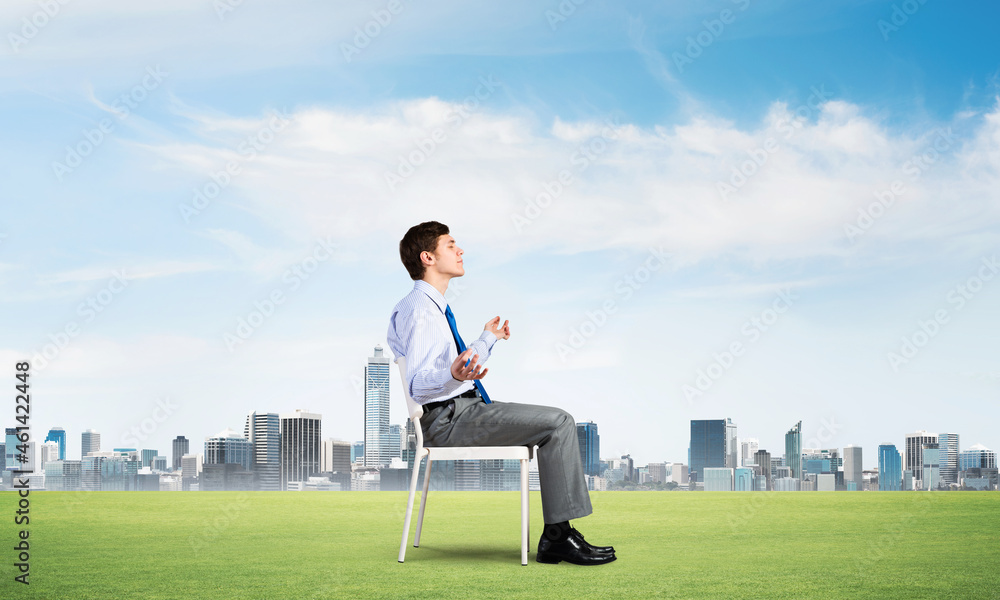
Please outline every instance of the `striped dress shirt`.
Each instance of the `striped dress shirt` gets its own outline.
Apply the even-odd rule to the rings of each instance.
[[[386,341],[396,357],[405,356],[407,360],[406,381],[412,398],[420,405],[451,398],[473,388],[472,381],[459,381],[453,378],[450,368],[459,353],[445,314],[447,301],[439,291],[423,280],[416,280],[412,291],[399,302],[392,311]],[[479,354],[478,364],[482,365],[489,359],[491,349],[498,338],[485,329],[478,339],[466,344],[473,354]]]

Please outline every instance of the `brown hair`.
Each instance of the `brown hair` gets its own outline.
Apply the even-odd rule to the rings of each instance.
[[[412,280],[419,280],[423,278],[425,269],[420,257],[421,253],[425,251],[435,253],[439,236],[450,234],[448,226],[435,221],[428,221],[412,227],[405,234],[399,244],[400,257]]]

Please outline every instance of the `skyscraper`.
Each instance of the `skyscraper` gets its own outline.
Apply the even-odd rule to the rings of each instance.
[[[726,435],[726,467],[734,469],[739,465],[739,455],[740,451],[738,442],[737,431],[737,426],[730,418],[725,419]]]
[[[101,438],[100,433],[92,429],[86,429],[81,435],[81,457],[86,457],[88,453],[100,451],[100,446]]]
[[[248,414],[245,424],[244,435],[251,445],[252,451],[251,470],[255,471],[257,489],[265,491],[278,491],[282,489],[281,480],[281,455],[280,432],[281,427],[280,418],[277,413],[260,413],[255,411]]]
[[[377,467],[388,465],[391,460],[391,450],[389,416],[389,375],[390,359],[384,355],[382,347],[377,344],[372,357],[368,357],[365,369],[365,440],[364,466],[369,467]]]
[[[946,485],[958,483],[959,460],[959,435],[955,433],[939,433],[938,437],[940,472],[940,476],[942,484]]]
[[[860,446],[848,445],[844,450],[844,483],[848,489],[858,491],[864,489],[862,458],[862,449]],[[852,489],[851,483],[854,484]]]
[[[177,436],[172,443],[172,454],[173,458],[172,463],[174,471],[181,469],[182,465],[182,459],[184,455],[188,454],[189,450],[189,440],[183,436]]]
[[[330,473],[334,472],[351,474],[351,462],[350,458],[351,450],[351,445],[349,442],[331,439],[323,440],[321,462],[321,472],[326,473]]]
[[[791,477],[800,479],[802,478],[801,457],[802,446],[801,445],[801,436],[802,422],[800,421],[785,434],[785,466],[790,467]]]
[[[923,463],[921,481],[921,489],[926,490],[933,490],[938,488],[941,484],[940,473],[940,451],[938,443],[925,443],[922,447],[922,456]]]
[[[594,422],[585,422],[583,423],[577,423],[576,427],[582,462],[585,475],[598,476],[601,474],[600,458],[600,447],[598,427]]]
[[[204,465],[237,464],[249,472],[252,458],[250,442],[234,430],[226,429],[218,434],[205,439]]]
[[[761,474],[765,479],[766,487],[759,491],[764,491],[773,490],[773,483],[772,460],[769,452],[765,450],[758,450],[754,455],[754,459],[757,465],[759,466]]]
[[[922,453],[924,444],[933,443],[938,443],[938,436],[922,430],[915,433],[905,435],[905,443],[903,459],[903,469],[912,471],[915,482],[916,487],[916,481],[920,481],[922,477],[923,459]]]
[[[154,449],[142,449],[140,456],[140,467],[152,467],[153,461],[158,454],[158,451]]]
[[[293,413],[280,415],[281,477],[281,490],[288,490],[288,482],[303,482],[321,472],[320,457],[322,449],[321,436],[321,415],[307,412],[299,409]]]
[[[51,441],[58,443],[58,460],[66,460],[66,431],[61,427],[52,427],[48,433],[45,439],[46,442]]]
[[[978,443],[968,449],[961,452],[959,462],[961,471],[965,471],[969,469],[993,469],[997,468],[997,453]]]
[[[721,419],[719,420],[690,420],[691,431],[689,451],[690,461],[690,474],[693,479],[697,472],[697,481],[705,482],[705,468],[724,468],[728,467],[732,449],[735,445],[735,439],[731,447],[729,443],[731,419]],[[735,459],[735,453],[731,456]]]
[[[755,464],[755,455],[759,448],[759,440],[756,438],[744,438],[739,441],[740,451],[740,460],[738,466],[744,466],[752,464]]]
[[[389,426],[389,454],[390,460],[397,458],[401,458],[403,445],[402,441],[403,435],[403,427],[400,425],[394,424]]]

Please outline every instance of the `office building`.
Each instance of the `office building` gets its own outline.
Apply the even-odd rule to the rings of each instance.
[[[255,411],[249,413],[245,421],[244,436],[250,443],[252,450],[252,458],[250,470],[255,473],[257,489],[264,491],[281,491],[281,446],[280,435],[281,427],[280,418],[277,413],[264,413]]]
[[[352,444],[351,453],[351,462],[361,464],[363,465],[364,455],[364,441],[357,441]]]
[[[193,479],[199,476],[203,467],[203,454],[187,454],[182,457],[181,469],[183,478],[186,479]]]
[[[323,441],[323,446],[321,460],[321,472],[326,473],[351,473],[351,443],[344,441],[331,439],[327,439]]]
[[[60,460],[59,455],[59,444],[55,441],[44,441],[39,447],[39,465],[43,470],[45,463]]]
[[[152,467],[152,464],[156,456],[158,456],[158,451],[154,449],[142,449],[140,455],[140,460],[141,462],[140,467]]]
[[[45,439],[46,442],[56,442],[58,445],[58,460],[66,460],[66,431],[61,427],[52,427],[49,431]]]
[[[968,449],[960,453],[959,462],[959,467],[961,471],[966,471],[970,469],[997,469],[997,453],[978,443]]]
[[[878,448],[878,489],[881,491],[899,491],[903,489],[902,484],[903,475],[902,468],[901,457],[894,444],[881,444]]]
[[[86,429],[81,435],[81,458],[85,457],[92,452],[100,452],[101,438],[100,433],[92,429]]]
[[[754,483],[755,480],[754,469],[750,467],[738,467],[734,470],[733,483],[733,489],[736,491],[754,491],[755,488]]]
[[[56,460],[44,463],[43,468],[45,473],[46,483],[46,489],[53,491],[76,491],[81,489],[81,461]]]
[[[172,442],[172,467],[174,471],[182,469],[182,460],[183,456],[189,453],[189,440],[183,436],[177,436]]]
[[[922,430],[905,436],[905,442],[903,460],[903,466],[904,470],[910,470],[913,474],[915,489],[922,478],[923,460],[922,452],[924,444],[938,444],[938,438],[936,434],[932,434],[925,431]]]
[[[365,369],[365,400],[364,419],[365,443],[364,466],[375,468],[388,465],[392,457],[392,449],[389,420],[390,408],[390,395],[389,378],[390,358],[384,355],[382,346],[376,345],[373,356],[367,358]]]
[[[582,462],[585,475],[597,476],[601,474],[600,455],[600,439],[598,431],[598,426],[593,422],[587,422],[583,423],[577,423],[576,427]]]
[[[761,491],[773,490],[773,476],[772,467],[773,461],[768,451],[764,450],[758,450],[754,455],[754,462],[760,467],[760,476],[765,478],[765,483],[764,487],[758,486]]]
[[[704,470],[704,491],[733,491],[733,483],[734,469],[723,467],[706,467]]]
[[[854,484],[853,490],[863,490],[863,468],[862,464],[863,456],[862,448],[859,446],[849,445],[844,448],[843,471],[845,484],[850,488],[851,484]]]
[[[784,459],[785,465],[790,469],[791,477],[801,479],[802,477],[801,453],[802,449],[801,440],[802,422],[800,421],[785,434],[785,454]]]
[[[736,460],[736,427],[729,418],[716,420],[690,420],[690,441],[689,452],[690,476],[696,481],[704,481],[704,471],[709,468],[732,468]]]
[[[836,491],[836,475],[832,473],[827,473],[825,474],[820,474],[816,475],[815,484],[815,491]]]
[[[941,483],[945,486],[958,483],[959,461],[959,435],[955,433],[940,433],[938,437],[940,472]]]
[[[402,426],[397,424],[389,425],[389,441],[388,452],[390,457],[390,461],[397,458],[402,458],[402,451],[405,446],[403,443],[404,431]]]
[[[206,438],[204,452],[204,465],[238,464],[246,471],[250,470],[252,462],[252,451],[250,442],[240,434],[231,429],[226,429],[217,435]]]
[[[938,489],[941,485],[940,472],[940,451],[938,443],[927,443],[922,445],[922,458],[923,462],[921,480],[920,478],[921,489],[926,491]]]
[[[740,454],[740,460],[738,466],[746,466],[756,464],[756,454],[759,449],[759,440],[755,438],[747,438],[739,440]]]
[[[304,411],[300,409],[293,413],[280,415],[281,474],[281,489],[288,489],[287,482],[305,482],[310,477],[317,476],[321,472],[320,457],[322,451],[321,434],[321,415]]]

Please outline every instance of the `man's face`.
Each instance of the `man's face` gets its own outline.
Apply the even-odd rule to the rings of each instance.
[[[464,275],[464,267],[462,257],[465,251],[458,247],[454,239],[451,235],[446,234],[439,237],[436,250],[433,254],[434,258],[434,267],[439,273],[453,277],[460,277]]]

